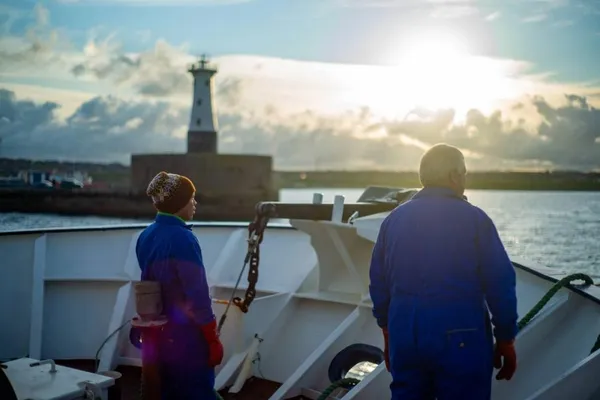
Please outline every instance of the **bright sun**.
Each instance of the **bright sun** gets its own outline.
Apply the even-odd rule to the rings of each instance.
[[[462,58],[468,56],[468,51],[466,43],[456,36],[430,33],[426,33],[418,36],[412,39],[405,48],[400,57],[404,61],[409,63],[426,64],[436,63],[442,60]]]
[[[403,38],[404,45],[396,39],[396,46],[388,45],[389,58],[395,66],[386,83],[378,90],[382,99],[395,92],[395,98],[399,92],[412,104],[434,109],[443,108],[454,108],[458,114],[463,114],[470,108],[477,108],[483,111],[493,108],[495,103],[514,94],[506,73],[493,60],[470,55],[468,42],[452,32],[430,30]]]

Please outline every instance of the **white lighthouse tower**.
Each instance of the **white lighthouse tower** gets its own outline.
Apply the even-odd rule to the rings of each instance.
[[[194,79],[193,103],[192,104],[190,121],[187,140],[187,153],[217,153],[217,133],[218,125],[214,106],[212,101],[214,92],[213,76],[216,74],[217,70],[207,66],[208,62],[204,54],[199,61],[191,66],[188,71],[193,75]]]

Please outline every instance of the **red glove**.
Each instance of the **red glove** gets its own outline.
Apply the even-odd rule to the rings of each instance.
[[[389,334],[387,328],[382,328],[382,331],[384,339],[384,357],[386,368],[389,372],[390,371],[389,362],[389,357],[388,338]]]
[[[500,370],[496,376],[496,380],[510,380],[514,374],[517,368],[517,358],[513,340],[509,341],[497,341],[495,346],[494,359],[494,367]]]
[[[214,320],[207,324],[200,327],[202,333],[208,344],[209,348],[209,357],[208,362],[209,366],[214,367],[221,363],[224,355],[224,351],[223,346],[219,338],[217,331],[217,324],[216,320]]]

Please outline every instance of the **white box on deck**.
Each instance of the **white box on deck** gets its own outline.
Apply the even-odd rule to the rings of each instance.
[[[12,385],[15,392],[19,400],[33,399],[38,400],[67,400],[84,398],[85,382],[92,383],[100,388],[103,392],[105,399],[107,389],[114,384],[114,379],[107,376],[100,375],[62,366],[56,365],[56,372],[51,374],[50,370],[52,366],[49,364],[31,367],[30,364],[40,361],[35,359],[25,358],[21,358],[13,361],[2,363],[8,367],[4,371]]]

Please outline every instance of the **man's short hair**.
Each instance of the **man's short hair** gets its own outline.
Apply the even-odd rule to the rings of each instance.
[[[442,185],[448,183],[449,175],[453,172],[465,173],[466,169],[463,154],[458,148],[444,143],[440,143],[433,146],[423,154],[420,163],[419,174],[419,178],[423,187]]]

